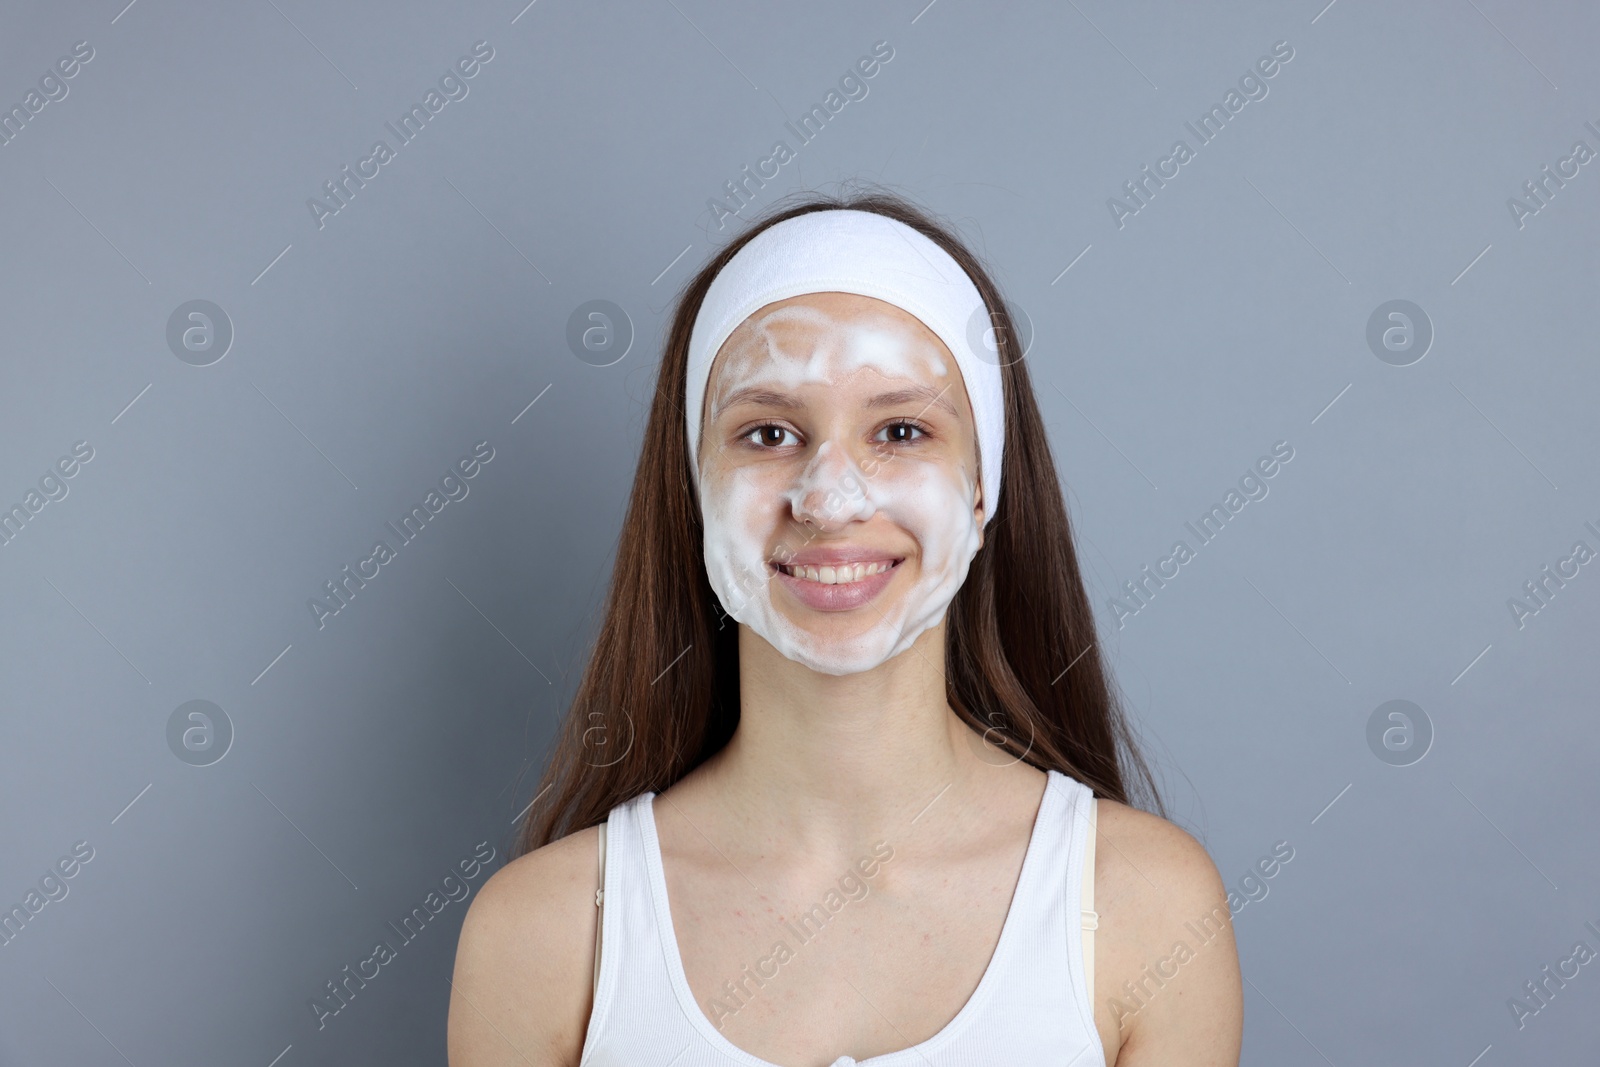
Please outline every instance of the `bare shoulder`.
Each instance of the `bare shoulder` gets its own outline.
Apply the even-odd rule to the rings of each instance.
[[[448,1018],[448,1061],[451,1067],[572,1067],[578,1063],[590,1011],[596,916],[598,828],[592,827],[557,840],[502,867],[483,886],[467,911],[458,943]]]
[[[1164,888],[1144,904],[1186,896],[1199,903],[1201,898],[1225,895],[1222,881],[1208,852],[1191,834],[1164,818],[1104,797],[1097,801],[1096,889],[1103,884],[1114,894],[1136,890],[1139,883],[1147,889]]]
[[[1104,798],[1098,802],[1094,900],[1101,919],[1096,938],[1095,1016],[1110,1063],[1120,1067],[1146,1067],[1157,1064],[1191,1067],[1237,1067],[1242,1029],[1242,989],[1225,886],[1209,853],[1192,835],[1164,818]]]

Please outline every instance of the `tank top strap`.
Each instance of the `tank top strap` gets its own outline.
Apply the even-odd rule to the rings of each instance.
[[[660,948],[641,821],[654,794],[646,791],[613,807],[607,816],[603,893],[600,920],[599,970],[580,1065],[611,1063],[607,1049],[617,1040],[629,1041],[640,1021],[677,1013],[664,956]]]
[[[1054,872],[1056,890],[1054,897],[1060,912],[1049,917],[1050,925],[1063,931],[1066,949],[1064,962],[1066,982],[1063,990],[1102,1063],[1104,1054],[1093,1018],[1091,975],[1086,971],[1085,948],[1085,930],[1098,927],[1098,914],[1085,907],[1083,888],[1086,863],[1091,855],[1097,831],[1094,793],[1090,787],[1062,772],[1050,771],[1048,789],[1060,796],[1062,825],[1057,839],[1060,843],[1057,867]]]
[[[1008,921],[1018,926],[1007,946],[1011,956],[997,960],[996,986],[984,1009],[984,1029],[991,1032],[1041,1033],[1041,1020],[1057,1020],[1050,1028],[1052,1041],[1075,1042],[1085,1055],[1074,1063],[1096,1063],[1092,1050],[1097,1050],[1097,1039],[1086,1040],[1093,1029],[1088,994],[1083,978],[1080,920],[1080,883],[1086,825],[1085,810],[1090,791],[1070,776],[1050,769],[1038,812],[1031,849],[1015,891]]]

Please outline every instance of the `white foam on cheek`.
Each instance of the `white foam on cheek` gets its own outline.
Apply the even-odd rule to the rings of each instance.
[[[815,669],[831,674],[849,674],[869,670],[907,650],[921,634],[940,621],[963,582],[980,543],[979,528],[974,517],[975,487],[963,472],[939,464],[897,457],[873,478],[871,493],[879,511],[918,542],[918,576],[910,588],[903,589],[886,609],[875,603],[860,609],[867,612],[884,612],[857,640],[810,649]]]
[[[704,530],[703,554],[709,581],[728,615],[765,635],[771,627],[764,621],[772,616],[770,580],[772,576],[765,557],[767,534],[776,519],[772,489],[732,468],[710,472],[701,480],[700,497]]]

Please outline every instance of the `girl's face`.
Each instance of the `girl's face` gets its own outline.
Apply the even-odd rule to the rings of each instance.
[[[791,659],[830,676],[864,672],[905,651],[919,635],[942,619],[981,543],[984,517],[974,423],[960,371],[945,345],[921,321],[902,309],[871,297],[830,292],[804,295],[768,304],[743,322],[717,353],[708,382],[698,455],[705,562],[710,581],[725,610]]]

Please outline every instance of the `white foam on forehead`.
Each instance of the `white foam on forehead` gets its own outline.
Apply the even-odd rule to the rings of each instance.
[[[950,370],[941,344],[917,334],[913,327],[875,309],[864,315],[841,318],[813,306],[790,304],[746,320],[735,334],[738,339],[724,352],[725,362],[716,393],[719,402],[732,388],[759,384],[790,388],[806,384],[837,382],[863,369],[872,369],[887,378],[919,380],[924,373],[946,378]]]

